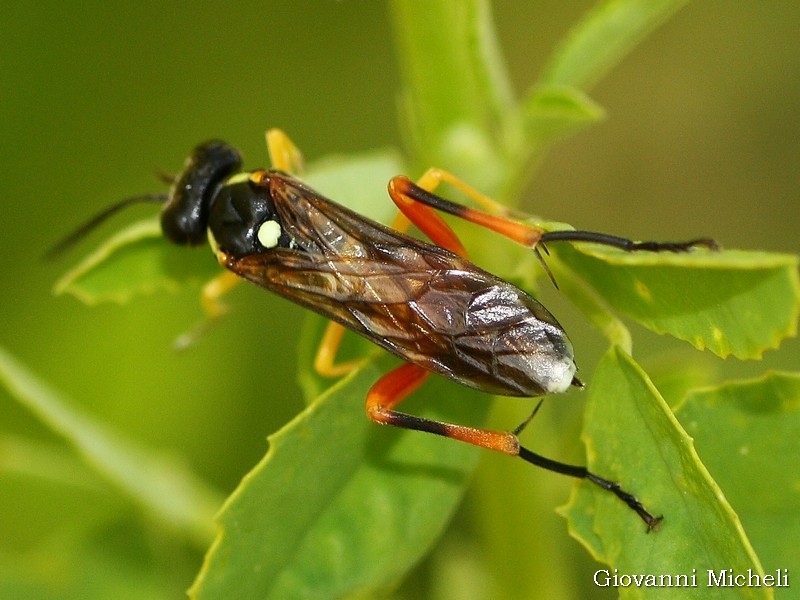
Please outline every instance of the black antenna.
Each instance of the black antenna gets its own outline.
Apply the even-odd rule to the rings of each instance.
[[[151,202],[165,203],[168,199],[168,194],[160,193],[162,194],[147,194],[124,199],[110,206],[87,221],[82,224],[52,247],[44,254],[43,259],[48,260],[52,260],[67,250],[108,219],[125,208],[134,204],[140,203]]]

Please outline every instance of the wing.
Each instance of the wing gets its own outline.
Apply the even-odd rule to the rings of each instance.
[[[570,344],[558,322],[543,306],[523,291],[442,248],[415,239],[371,221],[317,194],[292,178],[282,176],[271,181],[271,196],[289,241],[281,247],[226,260],[225,265],[239,276],[315,311],[359,333],[403,359],[483,391],[507,395],[531,396],[564,389],[571,384],[575,369]]]

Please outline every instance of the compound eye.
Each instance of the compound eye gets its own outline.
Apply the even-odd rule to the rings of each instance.
[[[279,239],[282,233],[281,225],[276,220],[269,220],[262,223],[257,230],[257,238],[259,242],[264,248],[269,249],[277,247],[279,243]]]

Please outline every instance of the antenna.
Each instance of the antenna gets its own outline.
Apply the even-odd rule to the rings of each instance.
[[[44,254],[43,259],[47,260],[51,260],[57,257],[69,249],[93,230],[117,213],[134,204],[150,202],[165,203],[168,198],[167,194],[162,193],[160,194],[147,194],[124,199],[108,207],[79,226],[74,230],[53,246]]]

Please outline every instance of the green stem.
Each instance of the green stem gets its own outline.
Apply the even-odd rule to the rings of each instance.
[[[0,346],[0,381],[18,401],[47,427],[70,443],[86,462],[151,514],[171,527],[180,529],[201,548],[206,547],[214,532],[212,516],[221,504],[221,497],[198,478],[168,458],[156,455],[79,412],[71,403],[49,388]]]
[[[418,169],[436,166],[452,170],[489,194],[494,194],[505,188],[521,143],[521,129],[515,121],[519,111],[495,35],[489,4],[486,0],[441,0],[436,2],[420,0],[394,0],[391,5],[397,48],[403,82],[401,101],[401,116],[407,144]]]

